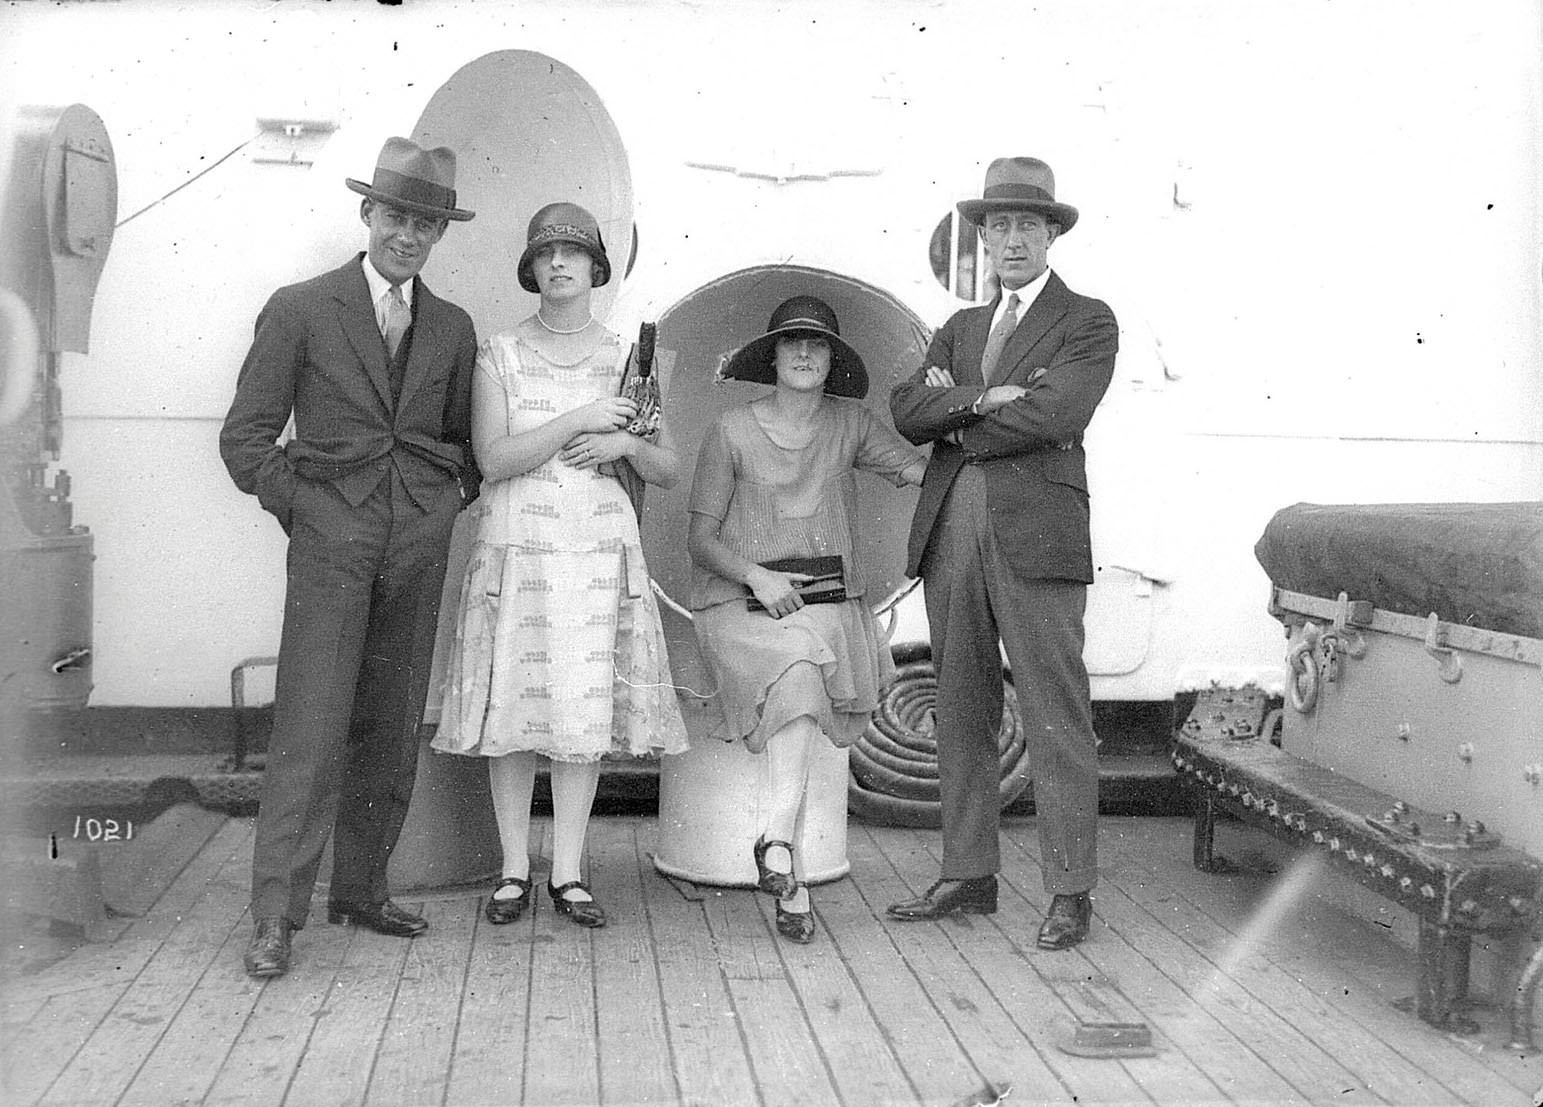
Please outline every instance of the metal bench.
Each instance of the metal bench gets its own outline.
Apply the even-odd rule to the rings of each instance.
[[[1261,732],[1268,701],[1257,689],[1202,691],[1177,740],[1172,760],[1195,799],[1194,864],[1209,873],[1225,867],[1214,853],[1214,826],[1219,810],[1294,844],[1321,851],[1337,870],[1412,912],[1418,918],[1416,1009],[1419,1017],[1437,1028],[1462,1032],[1476,1029],[1453,1011],[1467,993],[1472,936],[1516,932],[1533,924],[1543,895],[1543,864],[1530,855],[1508,847],[1476,820],[1423,810],[1282,750]],[[1512,1046],[1531,1048],[1531,989],[1525,1001],[1512,1005]]]

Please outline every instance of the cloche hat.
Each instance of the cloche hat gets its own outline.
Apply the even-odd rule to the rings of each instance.
[[[596,218],[579,204],[563,201],[549,204],[538,210],[529,222],[526,246],[518,263],[517,274],[521,287],[530,292],[539,292],[533,269],[535,255],[542,247],[557,242],[564,242],[584,249],[600,267],[600,274],[593,287],[604,286],[611,278],[611,268]]]

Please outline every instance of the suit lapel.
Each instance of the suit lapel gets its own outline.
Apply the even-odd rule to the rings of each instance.
[[[960,356],[955,358],[955,366],[959,371],[956,376],[956,385],[982,386],[984,381],[981,371],[981,364],[993,317],[998,301],[994,300],[982,308],[970,309],[970,316],[962,329]]]
[[[1030,306],[1009,340],[997,362],[997,372],[993,374],[998,383],[1027,383],[1021,380],[1012,380],[1017,376],[1027,355],[1056,322],[1067,312],[1069,304],[1066,287],[1053,272],[1038,296]]]
[[[1069,305],[1066,285],[1052,272],[1043,288],[1031,304],[997,360],[997,372],[993,374],[999,384],[1027,384],[1026,380],[1011,380],[1022,375],[1023,362],[1035,345],[1065,312]]]
[[[420,277],[415,277],[413,330],[401,392],[397,405],[399,411],[406,408],[413,393],[421,383],[430,366],[434,351],[438,349],[437,329],[438,311],[438,300],[426,289]]]
[[[341,271],[336,293],[339,322],[365,369],[387,412],[393,409],[385,347],[369,295],[368,286],[360,263],[356,262]]]

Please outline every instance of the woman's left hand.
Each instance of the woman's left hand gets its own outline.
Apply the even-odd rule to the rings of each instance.
[[[579,469],[593,469],[604,464],[608,464],[628,455],[631,445],[632,436],[622,430],[606,433],[582,433],[571,439],[559,453],[560,461]]]

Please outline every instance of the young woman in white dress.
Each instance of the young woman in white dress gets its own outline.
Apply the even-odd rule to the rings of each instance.
[[[492,924],[518,920],[530,902],[530,812],[538,758],[549,760],[553,806],[552,857],[548,891],[556,911],[592,928],[607,921],[581,873],[585,834],[603,757],[680,753],[687,745],[633,509],[614,468],[627,461],[645,481],[666,488],[678,481],[678,460],[665,425],[654,442],[622,430],[637,413],[635,402],[618,395],[626,345],[591,314],[591,292],[612,274],[596,220],[581,206],[560,201],[535,213],[517,272],[521,286],[541,296],[540,308],[511,331],[491,337],[481,347],[473,394],[473,449],[483,475],[482,496],[472,508],[478,530],[464,583],[455,647],[448,663],[443,713],[434,748],[489,758],[490,783],[503,854],[503,872],[484,910]]]

